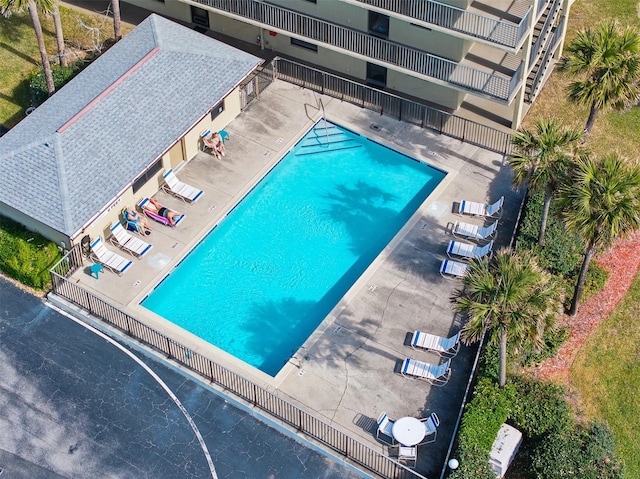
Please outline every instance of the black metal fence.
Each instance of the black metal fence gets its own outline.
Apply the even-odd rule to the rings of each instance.
[[[511,154],[511,134],[407,99],[379,90],[367,86],[302,64],[278,57],[273,60],[275,78],[310,89],[397,119],[409,123],[434,130],[441,134],[503,154]]]
[[[52,292],[82,308],[96,318],[124,332],[136,340],[164,354],[170,359],[197,373],[202,377],[258,408],[307,436],[339,453],[346,459],[381,477],[396,479],[424,479],[423,476],[351,437],[301,408],[290,403],[264,388],[171,339],[69,280],[70,276],[84,264],[80,246],[76,244],[51,271]]]

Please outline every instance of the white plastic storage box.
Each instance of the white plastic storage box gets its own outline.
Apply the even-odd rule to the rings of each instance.
[[[500,429],[494,442],[490,453],[489,460],[490,466],[498,478],[503,477],[516,454],[522,440],[522,433],[511,426],[503,424]]]

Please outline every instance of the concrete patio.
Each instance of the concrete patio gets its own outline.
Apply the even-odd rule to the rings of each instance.
[[[187,347],[255,381],[386,454],[395,453],[375,440],[376,419],[383,410],[393,419],[405,416],[425,417],[434,410],[441,419],[437,442],[420,447],[416,470],[427,477],[438,477],[445,459],[475,355],[474,347],[463,347],[452,363],[452,379],[443,387],[433,387],[424,382],[408,379],[397,373],[405,356],[434,363],[440,362],[439,356],[407,347],[410,334],[417,329],[448,337],[462,326],[450,307],[449,298],[459,282],[442,278],[438,270],[446,254],[452,223],[461,218],[455,213],[460,199],[483,201],[505,196],[505,212],[499,224],[497,246],[508,245],[522,196],[510,190],[510,175],[501,155],[388,118],[329,97],[321,96],[327,119],[446,171],[447,177],[350,290],[299,351],[295,352],[276,378],[269,377],[139,306],[140,302],[169,271],[220,221],[320,117],[317,94],[278,80],[269,86],[244,112],[225,128],[231,134],[222,162],[203,152],[176,170],[178,178],[205,191],[203,197],[191,206],[161,191],[155,196],[160,202],[188,215],[176,229],[153,223],[152,249],[121,277],[105,271],[97,280],[89,275],[90,262],[71,279],[145,323],[170,336]],[[469,223],[482,224],[482,220],[466,218]]]

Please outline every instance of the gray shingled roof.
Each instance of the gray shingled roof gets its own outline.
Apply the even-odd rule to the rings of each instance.
[[[132,180],[149,166],[263,61],[259,58],[203,35],[157,15],[153,14],[0,139],[0,201],[69,236],[73,236],[97,213],[130,184]],[[57,131],[102,93],[101,98],[62,132]],[[155,48],[159,49],[136,68],[132,68]],[[104,92],[122,77],[122,81],[110,91]]]

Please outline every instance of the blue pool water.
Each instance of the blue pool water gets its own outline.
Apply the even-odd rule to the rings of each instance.
[[[326,128],[321,120],[180,264],[143,302],[143,306],[190,332],[274,377],[290,357],[303,343],[444,177],[445,173],[385,147],[364,137],[329,123]]]

